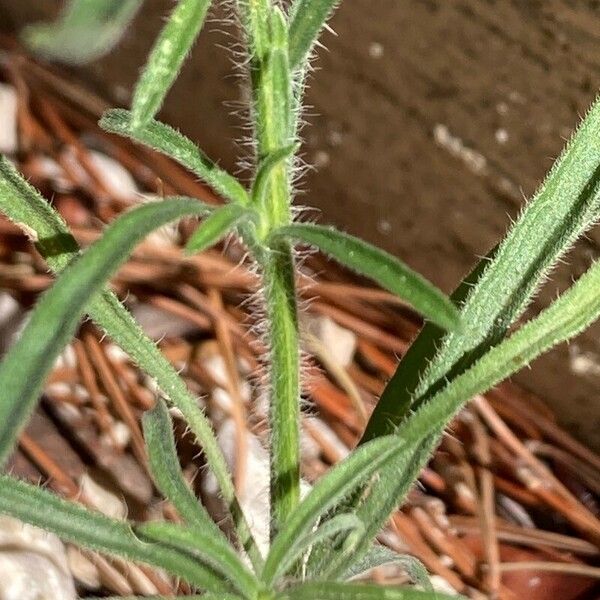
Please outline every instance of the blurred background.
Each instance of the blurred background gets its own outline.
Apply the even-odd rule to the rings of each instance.
[[[600,3],[596,0],[346,0],[330,23],[337,34],[327,32],[310,81],[303,154],[312,167],[302,181],[298,204],[318,207],[323,219],[390,250],[448,292],[500,238],[526,198],[531,195],[600,86]],[[236,28],[224,26],[217,11],[207,27],[166,102],[160,118],[182,129],[225,167],[233,171],[244,149],[232,141],[243,136],[243,121],[236,115],[234,104],[242,92],[240,80],[233,74],[234,53],[221,50],[235,45]],[[600,328],[595,327],[569,346],[559,348],[516,377],[520,384],[549,400],[565,426],[599,449],[600,445]],[[138,72],[172,2],[165,0],[146,0],[120,43],[109,55],[86,66],[63,68],[115,105],[127,105]],[[62,0],[0,0],[0,27],[4,33],[18,32],[26,24],[56,18]],[[535,312],[599,255],[600,229],[577,246],[532,307]]]

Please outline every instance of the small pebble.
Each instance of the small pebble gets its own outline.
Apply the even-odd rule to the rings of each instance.
[[[369,47],[369,55],[371,58],[378,59],[382,57],[384,53],[384,48],[382,44],[377,42],[372,42]]]
[[[320,316],[311,320],[309,324],[309,329],[324,345],[330,354],[340,366],[347,367],[351,364],[355,353],[357,344],[356,335],[351,331],[340,326],[330,318],[326,316]]]
[[[81,476],[79,481],[82,493],[90,503],[91,505],[102,513],[112,518],[119,519],[125,519],[127,512],[126,507],[123,501],[114,494],[95,481],[87,472]]]
[[[14,154],[18,149],[17,115],[18,105],[18,99],[16,91],[13,87],[7,84],[0,83],[0,152],[7,154]]]
[[[508,140],[509,136],[507,131],[505,129],[501,128],[497,129],[495,133],[495,137],[496,141],[500,144],[505,144]]]
[[[0,516],[0,600],[75,600],[76,594],[72,576],[69,569],[65,547],[57,536],[43,530],[21,522],[11,517]]]

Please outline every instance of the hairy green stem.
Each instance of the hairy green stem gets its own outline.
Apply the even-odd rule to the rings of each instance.
[[[259,72],[254,81],[255,107],[255,130],[259,162],[281,152],[291,144],[290,133],[293,114],[292,87],[287,52],[287,27],[284,16],[279,9],[273,9],[266,17],[270,22],[271,45],[269,50],[260,61]],[[270,170],[265,186],[267,191],[259,197],[260,204],[258,208],[263,216],[258,233],[263,239],[277,227],[289,224],[291,219],[290,205],[291,199],[289,159],[276,162]]]
[[[287,24],[283,13],[268,0],[249,0],[244,4],[251,65],[254,131],[259,164],[271,163],[268,169],[258,170],[260,194],[253,194],[253,202],[260,216],[256,231],[256,256],[261,269],[269,331],[267,337],[270,347],[270,423],[271,427],[270,470],[271,538],[299,503],[300,477],[299,419],[300,415],[299,339],[297,306],[294,273],[295,268],[292,248],[288,241],[280,240],[267,249],[269,235],[276,229],[291,223],[291,193],[289,160],[286,155],[291,142],[290,134],[293,115],[292,88],[288,58],[288,41]]]
[[[298,504],[300,493],[299,465],[300,461],[299,422],[300,414],[299,339],[293,256],[289,243],[283,241],[261,261],[264,290],[269,328],[268,337],[270,341],[270,382],[271,468],[271,538]]]
[[[295,268],[292,247],[286,240],[274,244],[260,259],[269,326],[270,354],[270,423],[272,432],[270,453],[271,473],[270,491],[271,507],[271,537],[275,534],[299,502],[300,479],[299,475],[300,453],[299,437],[300,397],[298,316],[294,275]],[[259,77],[255,79],[256,132],[259,157],[262,161],[278,154],[290,145],[290,124],[292,120],[292,88],[288,60],[287,25],[283,14],[276,6],[263,16],[268,19],[270,39],[269,52],[261,58]],[[259,239],[266,240],[273,230],[291,223],[291,193],[289,161],[285,159],[275,162],[266,179],[265,192],[254,199],[262,217],[257,231]]]

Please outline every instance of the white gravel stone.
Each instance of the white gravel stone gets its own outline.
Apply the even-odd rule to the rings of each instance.
[[[70,572],[65,548],[60,540],[55,535],[3,515],[0,519],[0,600],[75,600],[76,594],[72,576]]]
[[[0,152],[7,154],[14,154],[18,149],[17,113],[18,105],[18,99],[16,91],[13,87],[7,84],[0,83]]]

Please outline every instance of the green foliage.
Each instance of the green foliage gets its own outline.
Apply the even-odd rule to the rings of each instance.
[[[582,234],[600,218],[600,103],[596,102],[592,107],[562,154],[552,168],[543,184],[498,247],[491,260],[483,259],[478,280],[470,288],[461,310],[463,330],[446,335],[428,365],[423,364],[424,371],[417,387],[407,391],[399,376],[392,379],[368,427],[369,436],[387,428],[384,422],[396,424],[406,415],[407,408],[397,415],[390,405],[397,403],[404,406],[402,399],[407,393],[414,397],[411,404],[419,404],[448,379],[463,371],[500,340],[523,312],[541,283],[563,255]]]
[[[58,355],[74,334],[78,323],[88,303],[95,294],[101,290],[106,280],[127,258],[137,242],[150,232],[168,222],[186,215],[197,215],[203,212],[203,206],[194,200],[172,200],[143,206],[121,216],[87,252],[74,260],[66,268],[54,286],[44,294],[20,336],[5,359],[0,364],[0,388],[4,391],[0,400],[0,465],[5,462],[28,418],[36,405],[45,378],[51,369]]]
[[[353,584],[328,582],[326,583],[308,583],[288,591],[277,597],[283,600],[401,600],[448,600],[462,597],[452,596],[433,592],[421,591],[404,587],[386,586],[379,586],[371,584]]]
[[[327,542],[333,539],[340,534],[347,534],[361,530],[364,526],[356,515],[349,513],[339,514],[332,518],[327,520],[313,531],[295,541],[293,546],[280,563],[271,568],[275,569],[273,573],[264,571],[262,576],[265,584],[270,585],[291,570],[295,563],[303,557],[309,557],[313,548],[319,544]]]
[[[184,524],[117,522],[41,489],[0,474],[0,511],[45,528],[79,545],[162,568],[207,594],[188,598],[265,600],[342,599],[426,600],[444,597],[431,591],[424,567],[413,558],[397,555],[373,541],[413,484],[451,419],[474,394],[482,393],[558,343],[572,338],[600,316],[600,264],[595,264],[572,287],[533,320],[506,337],[545,277],[571,244],[600,216],[600,104],[595,104],[545,182],[504,239],[474,270],[450,299],[394,257],[351,236],[328,227],[293,223],[292,196],[293,167],[299,146],[296,132],[307,61],[322,29],[337,4],[336,0],[296,0],[287,15],[271,0],[238,0],[237,7],[246,38],[256,169],[250,191],[179,132],[153,119],[201,28],[210,4],[208,0],[179,0],[159,37],[135,92],[132,112],[114,109],[103,116],[101,127],[164,153],[198,176],[228,203],[216,208],[188,198],[171,198],[127,212],[107,228],[101,239],[82,253],[62,220],[6,159],[0,159],[0,209],[28,234],[58,280],[39,300],[24,331],[0,365],[0,464],[7,458],[36,403],[49,370],[86,312],[156,382],[165,398],[142,417],[149,463],[156,486],[177,510]],[[269,378],[271,546],[266,557],[261,555],[235,494],[232,478],[209,421],[176,372],[105,284],[143,236],[166,222],[189,215],[206,217],[188,242],[187,252],[200,252],[232,233],[239,236],[258,265],[266,314]],[[359,447],[326,474],[300,501],[300,355],[294,243],[309,244],[411,303],[428,321],[381,398]],[[196,437],[215,476],[236,532],[229,541],[191,491],[180,469],[167,403],[178,408]],[[345,582],[369,569],[389,563],[401,564],[421,590]],[[95,5],[74,1],[60,26],[76,34],[82,23],[89,29],[108,2]],[[108,11],[103,18],[118,21],[126,13]]]
[[[190,554],[197,558],[198,562],[215,571],[228,583],[228,587],[236,589],[239,594],[251,600],[256,597],[259,590],[259,583],[256,577],[243,564],[235,549],[221,536],[214,535],[210,529],[208,531],[194,530],[172,523],[160,522],[149,522],[140,525],[136,528],[136,532],[140,538],[146,541],[157,542],[176,549],[183,553]]]
[[[55,23],[30,25],[22,33],[23,42],[33,51],[48,59],[76,65],[85,64],[102,56],[112,49],[119,41],[141,4],[143,0],[70,0],[66,8]]]
[[[600,302],[597,291],[600,280],[600,263],[595,263],[572,287],[538,316],[498,345],[492,348],[469,369],[449,382],[446,387],[428,400],[407,418],[395,433],[405,444],[407,454],[413,453],[410,461],[392,460],[381,469],[380,477],[361,501],[356,504],[356,514],[368,525],[366,534],[358,545],[354,559],[358,560],[367,550],[369,543],[385,523],[390,512],[401,503],[409,487],[403,482],[399,483],[389,475],[398,468],[402,474],[401,479],[415,479],[435,448],[444,429],[462,406],[475,395],[485,392],[504,379],[522,368],[555,345],[571,339],[600,317]],[[332,552],[330,576],[335,576],[336,558]],[[364,447],[369,447],[372,442],[367,442]]]
[[[359,561],[354,563],[351,568],[344,573],[344,578],[347,579],[358,576],[378,567],[395,564],[403,567],[413,582],[425,590],[431,590],[431,584],[425,567],[419,560],[409,555],[401,555],[384,546],[376,544],[371,547],[367,554]]]
[[[164,568],[170,572],[203,589],[214,591],[228,591],[232,589],[210,569],[205,566],[188,553],[160,543],[150,543],[141,539],[130,524],[108,518],[101,514],[65,500],[39,487],[25,483],[4,475],[0,475],[0,511],[6,514],[53,532],[65,539],[95,550]]]
[[[411,303],[418,311],[438,325],[449,330],[458,329],[459,319],[458,311],[453,303],[421,276],[413,271],[402,262],[389,254],[359,239],[330,227],[307,224],[294,224],[275,230],[273,238],[283,237],[297,240],[312,245],[347,267],[376,281],[379,285]]]
[[[319,35],[332,13],[341,0],[295,0],[291,14],[289,52],[291,70],[304,69],[305,63],[317,41]]]
[[[247,204],[249,200],[247,192],[239,182],[212,161],[190,140],[168,125],[151,120],[142,127],[134,128],[132,113],[121,109],[114,109],[106,112],[100,121],[100,126],[107,131],[128,137],[133,140],[167,155],[195,174],[212,187],[214,191],[228,200],[242,204]]]
[[[336,465],[319,481],[295,511],[289,516],[285,526],[274,539],[263,570],[263,578],[267,581],[271,580],[280,562],[292,552],[300,539],[309,534],[314,525],[332,509],[337,506],[341,506],[343,501],[359,491],[376,476],[378,472],[390,461],[410,457],[406,450],[410,445],[409,441],[393,435],[383,436],[364,445],[351,454],[347,459]],[[364,526],[368,525],[361,519]]]
[[[143,419],[143,428],[150,468],[156,486],[162,493],[164,497],[169,499],[189,527],[205,534],[210,531],[216,537],[224,535],[211,518],[206,510],[199,502],[187,484],[183,476],[177,455],[170,416],[166,404],[159,398],[155,407],[144,414]]]
[[[210,0],[179,0],[158,38],[152,50],[145,67],[135,89],[133,97],[131,126],[134,131],[146,126],[159,110],[167,93],[177,76],[187,55],[191,48],[203,24],[210,5]]]
[[[209,216],[204,221],[193,234],[187,243],[186,248],[186,252],[190,254],[195,253],[199,253],[208,248],[218,243],[223,238],[234,230],[240,221],[245,220],[253,220],[255,212],[235,204],[230,204],[217,209]]]
[[[87,309],[91,317],[151,377],[155,379],[165,396],[181,410],[189,426],[206,454],[219,485],[224,499],[231,512],[240,540],[255,566],[260,566],[262,561],[234,493],[234,486],[224,458],[220,450],[209,420],[198,407],[197,401],[189,392],[184,382],[156,346],[145,334],[128,312],[110,291],[105,290],[91,301]],[[36,190],[21,178],[10,162],[4,158],[0,158],[0,209],[13,221],[24,228],[27,234],[35,240],[37,248],[55,273],[60,273],[78,252],[78,245],[61,218],[39,194]],[[209,213],[209,208],[197,201],[199,211],[202,207]]]

